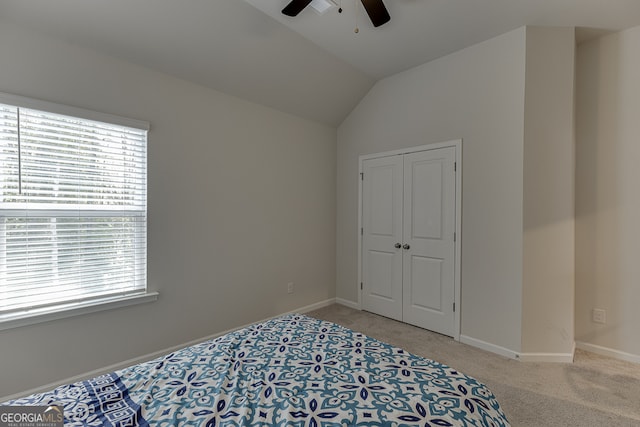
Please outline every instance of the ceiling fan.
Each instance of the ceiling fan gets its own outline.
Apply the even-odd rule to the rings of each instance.
[[[374,27],[378,27],[386,23],[390,20],[390,16],[382,0],[361,0],[362,3],[366,11],[374,26]],[[283,14],[288,16],[295,17],[313,1],[311,0],[292,0],[282,11]]]

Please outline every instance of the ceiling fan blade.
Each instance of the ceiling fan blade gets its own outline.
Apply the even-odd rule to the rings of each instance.
[[[374,27],[378,27],[386,23],[390,20],[390,16],[382,0],[361,0],[364,7],[372,22]]]
[[[282,14],[293,17],[297,16],[300,12],[310,4],[312,0],[293,0],[282,10]]]

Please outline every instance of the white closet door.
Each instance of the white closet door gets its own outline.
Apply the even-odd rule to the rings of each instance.
[[[454,146],[440,149],[413,153],[404,155],[404,167],[403,298],[403,321],[450,336],[454,335],[455,323],[453,305],[455,298],[455,244],[454,240],[455,224],[455,175],[454,166],[456,153]]]
[[[403,170],[403,156],[393,156],[363,161],[363,180],[362,189],[363,219],[362,252],[363,274],[362,305],[365,310],[398,320],[402,320],[403,313],[402,282],[402,250],[399,246],[402,242]]]

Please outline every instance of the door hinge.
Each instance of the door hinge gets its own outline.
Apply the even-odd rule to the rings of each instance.
[[[454,301],[453,306],[453,312],[457,311],[456,310],[456,304]]]
[[[361,180],[363,180],[363,175],[365,174],[361,173],[360,174]]]
[[[455,231],[454,233],[454,239],[453,239],[455,243],[457,240],[457,236]]]
[[[363,228],[361,228],[361,237],[363,234]]]
[[[360,284],[360,288],[362,291],[363,287],[363,282],[361,282]]]
[[[457,171],[457,162],[454,162],[454,172]]]

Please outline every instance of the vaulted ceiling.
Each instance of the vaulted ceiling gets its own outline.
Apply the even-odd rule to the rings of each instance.
[[[279,13],[289,0],[0,0],[0,24],[12,23],[73,44],[92,49],[267,106],[333,126],[338,125],[377,80],[525,25],[584,27],[579,37],[632,27],[640,24],[640,0],[385,0],[392,21],[379,28],[373,28],[358,0],[341,0],[344,11],[341,15],[334,9],[322,15],[309,8],[293,19]]]

